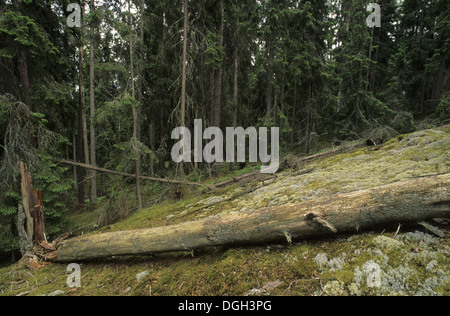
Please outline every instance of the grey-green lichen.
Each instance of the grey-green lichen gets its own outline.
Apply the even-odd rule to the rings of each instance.
[[[413,296],[434,295],[449,295],[450,287],[450,260],[448,256],[448,246],[440,246],[440,239],[423,232],[416,231],[401,234],[395,239],[384,236],[377,236],[373,238],[368,248],[357,249],[350,256],[343,252],[340,257],[330,260],[325,253],[319,253],[314,259],[321,274],[327,277],[332,277],[332,272],[350,269],[352,277],[350,282],[343,287],[348,295],[387,295],[391,296],[404,295]],[[322,295],[334,292],[324,288]],[[338,270],[333,262],[339,262]],[[335,276],[339,281],[339,272]],[[326,283],[331,286],[338,283]],[[344,286],[339,283],[339,290]],[[346,259],[342,263],[340,259]]]

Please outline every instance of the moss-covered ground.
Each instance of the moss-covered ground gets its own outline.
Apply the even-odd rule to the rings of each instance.
[[[195,253],[177,253],[160,255],[153,257],[113,258],[109,260],[81,263],[81,287],[72,289],[67,286],[67,265],[52,263],[34,271],[21,264],[0,267],[0,295],[47,295],[59,290],[62,295],[439,295],[450,295],[450,242],[448,226],[431,222],[445,234],[445,238],[437,237],[420,226],[402,226],[396,235],[397,227],[380,227],[377,231],[348,235],[340,235],[324,240],[294,240],[292,245],[269,244],[245,247],[205,249]],[[128,217],[112,225],[92,230],[92,225],[84,233],[98,233],[168,225],[209,216],[309,200],[321,196],[367,188],[425,175],[450,172],[450,126],[398,136],[378,148],[361,148],[349,153],[323,158],[279,172],[277,178],[263,181],[258,177],[217,190],[187,189],[182,199],[176,199],[164,186],[148,186],[144,188],[153,198],[145,209],[130,212]],[[68,228],[81,227],[95,223],[97,216],[96,210],[79,211],[68,218]],[[235,174],[253,171],[258,166],[252,166]],[[105,206],[105,202],[101,202],[97,210]],[[130,209],[134,199],[129,199]]]

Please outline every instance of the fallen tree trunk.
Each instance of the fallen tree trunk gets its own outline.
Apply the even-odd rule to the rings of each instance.
[[[354,233],[377,226],[419,221],[431,218],[441,218],[450,217],[450,174],[445,174],[414,179],[365,190],[332,196],[302,203],[220,216],[214,216],[198,221],[169,226],[131,231],[115,232],[79,237],[65,241],[57,251],[56,262],[70,262],[124,255],[144,255],[167,252],[182,251],[189,251],[210,246],[254,244],[286,240],[290,243],[294,240],[347,232]]]

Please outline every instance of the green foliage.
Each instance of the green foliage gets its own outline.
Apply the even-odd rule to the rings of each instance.
[[[46,33],[33,19],[18,12],[12,11],[8,11],[0,18],[0,34],[4,33],[11,37],[13,45],[9,45],[0,50],[0,56],[8,57],[12,57],[15,50],[14,46],[18,44],[30,48],[30,52],[33,54],[57,54],[58,50],[49,39]]]
[[[1,116],[6,120],[5,131],[2,135],[4,142],[0,148],[5,151],[0,157],[0,168],[2,179],[0,179],[0,225],[4,227],[0,246],[0,250],[7,251],[17,250],[18,244],[16,240],[16,226],[17,208],[21,202],[19,161],[23,161],[29,166],[33,182],[34,188],[43,192],[44,214],[46,225],[46,234],[51,238],[60,232],[60,225],[72,201],[72,193],[73,182],[67,175],[68,167],[62,167],[53,162],[53,157],[59,157],[65,148],[69,144],[66,138],[47,129],[45,115],[38,113],[32,113],[25,104],[16,101],[10,96],[1,96],[0,101]],[[39,140],[39,148],[35,149],[30,139],[35,137]]]
[[[436,112],[439,118],[444,119],[448,119],[449,116],[450,118],[450,95],[447,95],[440,103],[438,107]]]
[[[73,180],[66,176],[70,168],[56,164],[51,157],[43,155],[39,155],[40,160],[38,165],[32,176],[35,189],[43,191],[42,192],[44,208],[43,212],[45,217],[46,233],[50,238],[57,236],[57,234],[61,233],[61,225],[72,201]]]
[[[402,134],[410,133],[414,131],[415,129],[415,125],[412,114],[407,112],[402,111],[398,113],[397,114],[393,121],[392,127],[398,132]]]

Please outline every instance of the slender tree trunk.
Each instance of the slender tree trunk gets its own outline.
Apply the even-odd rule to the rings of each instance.
[[[307,113],[307,117],[306,136],[305,150],[306,154],[310,153],[311,146],[310,141],[311,135],[312,129],[311,131],[312,121],[312,108],[311,104],[312,100],[312,83],[310,83],[309,86],[309,96],[307,102],[308,106]]]
[[[214,75],[214,91],[213,96],[214,94],[213,109],[213,118],[212,125],[216,127],[220,127],[221,123],[222,97],[222,88],[223,66],[223,57],[222,55],[219,68],[215,70]],[[220,14],[219,37],[218,48],[221,49],[223,48],[224,36],[224,5],[223,0],[220,0],[220,6],[219,8]]]
[[[440,103],[441,96],[444,88],[445,79],[446,61],[446,54],[441,52],[439,68],[436,74],[434,81],[432,93],[431,108],[432,111],[435,111],[437,107]]]
[[[83,145],[83,117],[84,119],[83,112],[84,108],[82,107],[81,96],[80,92],[80,104],[78,110],[77,121],[78,129],[76,139],[77,137],[76,146],[76,152],[74,156],[77,162],[81,163],[85,162],[83,159],[84,154]],[[85,174],[84,169],[80,167],[76,167],[77,179],[76,185],[77,187],[77,202],[81,205],[85,203],[84,184],[84,178]]]
[[[272,66],[273,60],[273,48],[270,46],[268,49],[266,76],[266,94],[265,98],[266,108],[266,114],[268,118],[270,118],[272,114],[273,102],[273,83],[272,85],[273,70]]]
[[[154,172],[155,156],[156,156],[155,152],[156,148],[155,136],[156,138],[155,127],[155,119],[152,115],[152,117],[150,120],[149,132],[150,144],[150,149],[152,153],[149,157],[149,175],[153,177],[155,173]]]
[[[0,69],[2,69],[2,71],[0,71],[0,76],[2,79],[3,84],[2,91],[4,93],[9,93],[12,95],[17,95],[16,90],[15,84],[16,80],[14,72],[14,60],[11,58],[0,58]]]
[[[95,55],[94,42],[95,38],[94,33],[94,25],[91,25],[90,35],[90,88],[89,86],[90,94],[90,164],[96,167],[96,151],[95,116]],[[91,204],[97,204],[97,177],[95,171],[90,171],[90,200]],[[90,0],[90,11],[91,13],[95,11],[95,5],[94,0]]]
[[[140,151],[138,145],[138,138],[137,140],[138,132],[138,118],[137,109],[133,104],[132,108],[133,122],[133,148],[136,156],[135,169],[136,169],[135,174],[136,188],[137,206],[138,210],[142,208],[142,201],[140,181],[140,174],[141,164]],[[134,72],[134,63],[133,59],[134,57],[133,40],[132,23],[131,4],[131,0],[128,1],[129,11],[129,20],[130,42],[130,62],[131,84],[131,89],[132,99],[135,100],[135,95]]]
[[[84,199],[83,172],[83,168],[74,166],[74,177],[76,196],[75,196],[77,204],[81,205],[84,203]],[[73,161],[81,163],[82,151],[81,141],[82,141],[74,131],[73,136]],[[79,125],[79,115],[77,115],[78,123]]]
[[[206,97],[205,76],[205,65],[204,56],[205,50],[204,52],[204,48],[202,45],[200,52],[200,66],[199,64],[200,70],[200,86],[202,105],[202,118],[205,123],[207,120],[207,109],[206,105],[207,101]]]
[[[294,146],[294,139],[296,123],[297,102],[297,79],[295,79],[294,86],[294,95],[292,112],[291,123],[290,146],[292,150]]]
[[[86,105],[85,102],[85,94],[84,71],[84,48],[83,43],[84,29],[84,21],[83,21],[81,29],[81,41],[79,49],[79,96],[78,119],[78,136],[77,149],[78,151],[77,158],[80,163],[83,162],[86,164],[90,164],[89,155],[87,135],[86,113],[85,110]],[[78,200],[79,204],[85,204],[84,185],[84,170],[78,166],[78,182],[77,186],[78,190]],[[85,13],[85,2],[83,1],[81,5],[81,9],[82,21],[84,19]],[[87,171],[88,176],[90,176],[90,171]]]
[[[238,81],[239,61],[238,57],[238,53],[237,49],[235,49],[234,54],[234,66],[233,87],[233,127],[237,128],[238,103],[239,94]],[[233,160],[230,165],[230,170],[234,170],[235,168],[235,164]]]
[[[366,92],[368,92],[370,88],[370,75],[372,67],[372,63],[371,65],[372,59],[372,54],[374,38],[375,26],[373,26],[372,29],[371,36],[371,40],[369,50],[369,56],[368,54],[369,64],[367,69],[366,78]]]
[[[372,69],[370,81],[370,91],[373,93],[375,90],[376,75],[377,73],[376,64],[377,66],[378,62],[380,47],[381,39],[380,41],[381,36],[381,32],[380,30],[378,31],[377,46],[375,56],[375,65]]]
[[[29,107],[32,112],[34,111],[31,100],[30,89],[30,84],[28,68],[27,57],[27,51],[25,47],[26,46],[20,45],[18,51],[18,65],[22,96],[23,103],[24,103]]]
[[[140,30],[140,50],[139,77],[139,92],[138,97],[137,120],[137,138],[140,143],[142,139],[142,132],[143,108],[144,98],[143,94],[144,86],[144,71],[143,62],[145,58],[145,53],[144,51],[145,47],[144,43],[145,11],[145,2],[146,1],[142,0],[140,9],[141,13]]]
[[[184,16],[183,39],[183,45],[182,68],[182,85],[181,100],[180,123],[181,127],[185,127],[186,107],[186,84],[187,76],[186,72],[187,68],[187,45],[188,39],[187,41],[188,31],[188,0],[184,0],[184,4],[183,8],[184,12]],[[179,166],[180,166],[180,174],[183,180],[184,174],[184,165],[182,161]],[[183,155],[183,151],[179,154]]]

